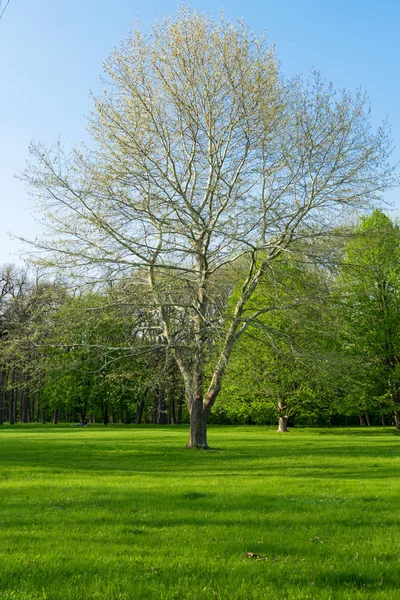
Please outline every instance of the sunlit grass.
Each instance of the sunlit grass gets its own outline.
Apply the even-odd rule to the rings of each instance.
[[[301,430],[281,435],[263,428],[210,427],[209,443],[217,450],[210,452],[184,450],[188,434],[187,428],[135,427],[92,428],[21,426],[10,428],[4,426],[0,431],[0,598],[17,600],[166,599],[285,599],[400,598],[398,571],[400,566],[400,438],[390,429],[338,430]]]

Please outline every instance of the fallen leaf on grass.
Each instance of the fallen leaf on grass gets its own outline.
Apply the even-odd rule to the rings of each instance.
[[[268,558],[264,556],[260,556],[259,554],[251,552],[246,552],[245,554],[247,558],[253,558],[259,561],[262,560],[268,560]]]

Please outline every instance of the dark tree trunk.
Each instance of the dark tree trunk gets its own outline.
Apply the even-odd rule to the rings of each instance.
[[[207,423],[209,411],[204,409],[202,396],[197,395],[192,399],[190,415],[190,430],[189,441],[186,448],[210,449],[207,443]]]
[[[155,391],[153,405],[152,424],[167,424],[167,413],[165,397],[165,391],[163,387],[157,387]]]
[[[382,426],[385,426],[386,425],[384,415],[382,413],[383,411],[382,406],[383,405],[379,404],[379,407],[381,411],[381,422]]]
[[[24,423],[30,422],[30,410],[29,393],[28,389],[25,389],[21,395],[21,403],[22,407],[21,414],[21,421]]]
[[[6,375],[4,371],[1,373],[0,390],[0,425],[3,425],[5,418],[5,411],[6,407],[5,394],[4,388],[5,378]]]
[[[165,389],[161,387],[158,400],[158,424],[167,424],[167,409],[165,395]]]
[[[176,424],[180,425],[182,422],[182,417],[184,401],[184,392],[182,391],[179,395],[178,397],[177,410]]]
[[[137,403],[136,410],[135,423],[140,425],[142,421],[142,417],[145,405],[148,389],[149,388],[146,388],[141,397],[139,402]]]
[[[17,390],[13,389],[10,391],[9,402],[9,421],[10,425],[14,425],[16,421],[16,391]]]
[[[400,391],[397,386],[392,386],[391,392],[390,392],[392,404],[393,404],[394,408],[393,414],[396,428],[397,431],[400,431]]]
[[[152,424],[157,424],[158,422],[158,400],[159,390],[157,387],[154,393],[153,402],[152,420]]]
[[[141,424],[142,420],[143,413],[145,406],[148,392],[148,388],[147,386],[144,390],[139,402],[137,402],[136,409],[135,423],[137,424]]]
[[[170,385],[168,397],[168,423],[171,424],[176,424],[175,395],[175,390],[173,385]]]
[[[365,426],[366,424],[365,420],[364,415],[360,415],[359,418],[359,422],[360,426]]]
[[[46,410],[43,406],[41,409],[41,424],[46,424]]]
[[[394,412],[394,417],[396,429],[398,431],[400,431],[400,411],[396,410]]]
[[[102,405],[102,409],[103,423],[104,425],[108,425],[109,421],[109,414],[108,403],[103,402]]]
[[[370,419],[368,414],[366,411],[365,416],[365,418],[367,426],[371,426]]]

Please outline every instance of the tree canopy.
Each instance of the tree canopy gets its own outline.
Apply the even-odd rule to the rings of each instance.
[[[256,307],[249,302],[274,261],[284,253],[295,251],[296,244],[329,233],[348,210],[373,206],[395,179],[389,162],[390,142],[385,124],[375,132],[371,124],[367,98],[360,93],[337,92],[315,72],[308,80],[285,81],[272,49],[243,22],[234,23],[223,17],[213,18],[184,7],[175,15],[156,23],[149,35],[137,29],[116,49],[105,64],[106,82],[103,96],[96,98],[89,125],[94,144],[66,154],[59,144],[49,149],[33,144],[31,150],[35,160],[24,176],[42,207],[50,234],[34,244],[47,265],[67,270],[69,274],[96,284],[130,278],[142,287],[147,309],[156,314],[161,331],[158,341],[167,346],[181,374],[191,421],[189,447],[207,448],[206,429],[208,416],[221,388],[230,353],[241,336],[268,307]],[[210,345],[218,350],[209,381],[205,381]],[[234,303],[228,300],[234,289],[241,289]],[[240,282],[228,283],[234,271]]]

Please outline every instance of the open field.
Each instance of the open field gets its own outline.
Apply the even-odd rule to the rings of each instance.
[[[283,436],[261,427],[210,427],[209,440],[215,452],[186,451],[183,447],[189,434],[187,428],[104,427],[38,426],[3,427],[0,431],[0,600],[27,600],[224,599],[288,599],[400,598],[400,437],[388,429],[326,430],[298,430]]]

